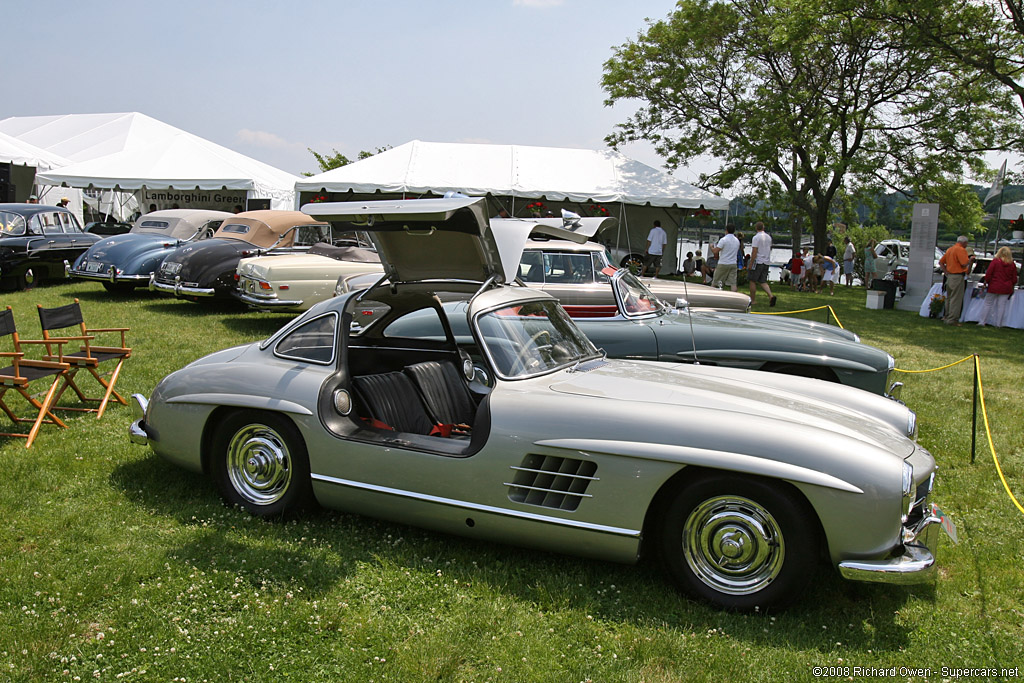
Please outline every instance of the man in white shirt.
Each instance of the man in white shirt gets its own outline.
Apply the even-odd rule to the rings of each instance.
[[[648,268],[653,264],[654,266],[654,277],[658,277],[662,263],[663,248],[667,243],[667,234],[662,228],[659,220],[655,220],[653,226],[648,235],[647,240],[647,245],[645,253],[644,274],[646,274]]]
[[[769,307],[775,307],[777,297],[773,295],[768,282],[768,274],[772,241],[770,236],[765,231],[763,222],[758,221],[755,225],[756,232],[751,241],[752,247],[749,276],[751,305],[755,302],[757,287],[761,287],[769,297]]]
[[[843,260],[843,273],[845,277],[846,286],[852,286],[854,274],[854,261],[856,251],[849,236],[844,237],[845,246]]]
[[[735,234],[735,225],[726,225],[726,233],[717,243],[711,247],[714,255],[718,260],[712,279],[711,285],[721,288],[722,284],[729,285],[732,291],[737,291],[738,252],[741,244]]]

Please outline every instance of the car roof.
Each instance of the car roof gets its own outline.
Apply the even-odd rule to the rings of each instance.
[[[26,216],[30,216],[40,213],[57,211],[58,212],[73,213],[66,208],[54,206],[22,203],[2,203],[0,206],[0,211],[5,211],[20,214]]]
[[[278,238],[286,233],[293,227],[303,225],[325,225],[325,221],[314,218],[307,214],[297,211],[260,210],[240,213],[226,218],[213,236],[217,238],[241,239],[258,246],[270,246],[277,242]],[[251,231],[243,235],[237,232],[225,230],[230,225],[244,225],[250,227]]]

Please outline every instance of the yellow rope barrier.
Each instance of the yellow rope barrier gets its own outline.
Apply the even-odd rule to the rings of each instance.
[[[971,355],[962,359],[940,367],[923,370],[909,370],[894,368],[894,372],[899,372],[911,374],[929,373],[949,368],[972,359],[975,355]]]
[[[833,308],[829,305],[825,305],[816,307],[792,311],[774,311],[770,312],[766,311],[752,311],[752,313],[762,315],[788,315],[800,313],[811,312],[824,309],[828,309],[835,320],[837,325],[842,329],[845,329],[838,318]]]
[[[980,371],[980,359],[975,355],[975,367],[978,374],[978,384],[983,420],[985,426],[987,439],[994,462],[999,476],[1003,486],[1009,497],[1020,512],[1024,515],[1024,508],[1014,495],[1011,490],[1007,482],[995,451],[988,420]]]
[[[1003,487],[1013,503],[1022,514],[1024,514],[1024,508],[1014,495],[1007,482],[995,450],[985,404],[980,368],[980,360],[976,353],[962,359],[940,367],[923,370],[906,370],[894,368],[895,372],[912,373],[928,373],[949,368],[973,359],[978,379],[978,393],[980,400],[983,420],[985,427],[987,440],[995,466]]]

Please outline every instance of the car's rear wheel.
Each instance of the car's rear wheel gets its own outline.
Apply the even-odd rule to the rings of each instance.
[[[279,414],[259,411],[238,411],[230,414],[219,424],[213,441],[214,475],[219,490],[228,503],[240,505],[253,514],[262,517],[274,517],[302,507],[308,503],[311,497],[310,471],[307,451],[303,439],[292,422]]]
[[[702,477],[686,485],[668,506],[662,526],[661,555],[670,575],[681,589],[696,598],[727,609],[744,610],[785,606],[797,596],[814,569],[818,559],[818,535],[812,512],[791,492],[779,485],[759,479],[721,473]]]

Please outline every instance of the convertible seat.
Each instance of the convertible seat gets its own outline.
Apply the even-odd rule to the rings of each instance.
[[[73,341],[84,342],[79,352],[63,353],[62,360],[70,364],[71,370],[64,375],[64,382],[54,399],[55,404],[67,389],[71,388],[82,403],[96,402],[100,405],[96,408],[74,407],[62,407],[54,409],[97,413],[97,419],[101,418],[110,399],[127,406],[127,401],[115,391],[115,385],[125,361],[131,354],[131,348],[126,346],[126,333],[131,328],[86,328],[77,297],[72,304],[50,309],[37,306],[44,341],[49,343]],[[76,373],[83,369],[88,371],[104,389],[103,397],[88,397],[75,382]],[[98,333],[120,333],[121,346],[99,346],[92,343]],[[52,338],[49,332],[72,329],[76,327],[79,334],[74,336],[58,335]],[[99,369],[100,363],[114,362],[114,367],[110,372],[100,373]],[[48,345],[46,360],[56,359]]]
[[[7,305],[6,310],[0,312],[0,337],[11,336],[14,352],[0,352],[0,358],[10,359],[11,365],[0,368],[0,410],[16,425],[20,423],[33,423],[28,433],[16,432],[1,432],[0,436],[26,438],[26,448],[31,447],[42,425],[53,424],[62,428],[68,428],[51,410],[61,380],[71,367],[61,360],[63,342],[49,342],[57,347],[56,361],[26,359],[21,346],[27,344],[47,344],[42,340],[22,340],[18,335],[11,307]],[[30,417],[20,416],[5,402],[5,395],[12,389],[23,397],[36,412]],[[29,387],[34,381],[52,378],[49,388],[36,394],[30,393]],[[38,397],[45,394],[43,400],[39,402]]]
[[[404,370],[414,381],[422,396],[428,413],[433,422],[439,425],[452,425],[465,431],[471,429],[477,406],[470,391],[456,367],[451,361],[426,361],[407,366]]]
[[[378,426],[399,431],[426,435],[432,432],[434,425],[427,413],[412,380],[401,372],[389,372],[380,374],[357,376],[353,377],[353,384],[363,403],[369,411],[371,420]]]

